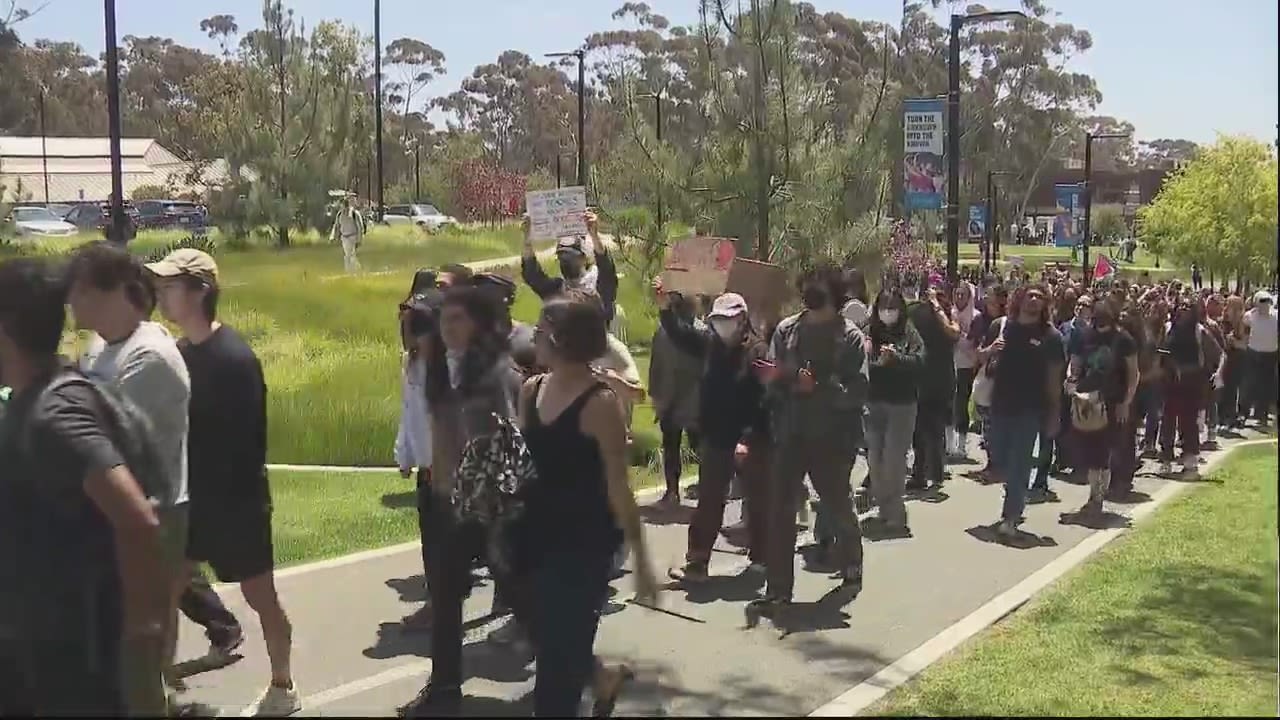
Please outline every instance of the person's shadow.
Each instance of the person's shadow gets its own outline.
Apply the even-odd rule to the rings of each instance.
[[[1041,547],[1053,547],[1057,545],[1056,540],[1049,536],[1040,536],[1018,528],[1010,535],[1001,535],[997,530],[999,523],[989,525],[982,525],[968,528],[965,532],[974,538],[980,541],[1023,550]]]

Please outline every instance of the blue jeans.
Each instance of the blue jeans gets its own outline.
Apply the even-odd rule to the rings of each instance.
[[[1005,414],[993,410],[991,417],[991,430],[993,437],[999,438],[994,444],[991,463],[1006,486],[1002,515],[1002,519],[1015,524],[1020,522],[1025,506],[1030,478],[1035,462],[1033,455],[1034,445],[1044,423],[1040,412]]]

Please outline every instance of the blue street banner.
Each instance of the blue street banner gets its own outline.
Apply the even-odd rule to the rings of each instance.
[[[971,240],[977,241],[986,237],[986,209],[985,205],[974,204],[969,206],[969,210],[967,228],[967,237]]]
[[[1055,184],[1055,193],[1054,244],[1058,247],[1073,247],[1081,242],[1083,237],[1083,218],[1084,214],[1083,189],[1080,184]]]
[[[938,210],[942,208],[945,189],[944,143],[943,129],[944,99],[940,98],[908,99],[904,101],[904,200],[907,210]]]

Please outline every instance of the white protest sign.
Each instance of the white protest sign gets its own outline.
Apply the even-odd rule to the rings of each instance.
[[[530,219],[532,239],[555,239],[568,236],[585,235],[587,230],[583,215],[586,210],[586,196],[584,187],[577,186],[541,191],[526,192],[526,206]]]

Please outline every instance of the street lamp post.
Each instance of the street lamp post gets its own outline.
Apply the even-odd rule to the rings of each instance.
[[[414,147],[414,174],[415,182],[414,203],[421,203],[420,170],[420,164],[421,146],[420,142],[415,142]]]
[[[1086,138],[1084,176],[1084,200],[1085,204],[1082,247],[1082,277],[1086,287],[1091,279],[1091,269],[1089,263],[1089,253],[1091,237],[1091,208],[1093,195],[1091,179],[1092,161],[1092,144],[1095,139],[1116,139],[1129,137],[1128,133],[1103,133],[1095,134],[1087,131]]]
[[[1009,171],[989,170],[987,174],[987,251],[984,258],[984,272],[990,272],[993,265],[998,261],[999,239],[999,232],[995,229],[998,212],[998,188],[995,182],[995,177],[1013,174]]]
[[[383,105],[382,80],[380,18],[380,0],[374,0],[374,34],[375,56],[375,82],[376,100],[375,123],[376,145],[377,187],[377,204],[376,217],[379,223],[384,220],[384,192],[383,123]]]
[[[116,36],[116,19],[115,0],[104,0],[105,52],[105,64],[107,99],[111,185],[112,189],[108,238],[113,242],[123,244],[127,241],[123,208],[119,74],[118,52]]]
[[[651,98],[654,100],[655,112],[655,124],[656,140],[660,146],[662,142],[662,105],[661,101],[662,89],[655,93],[645,93],[638,96],[644,98]],[[662,184],[662,179],[659,175],[656,191],[656,214],[657,226],[661,229],[664,225],[664,214]]]
[[[585,50],[579,49],[567,52],[547,53],[545,57],[575,57],[578,62],[578,85],[577,89],[578,101],[578,146],[577,181],[579,185],[586,187],[586,153],[585,118]]]
[[[1019,11],[994,11],[951,16],[948,61],[948,79],[946,143],[947,168],[948,176],[946,210],[947,271],[949,280],[954,284],[958,278],[958,261],[960,222],[959,218],[960,118],[960,32],[964,25],[975,22],[1000,20],[1015,17],[1026,18],[1025,14]]]

